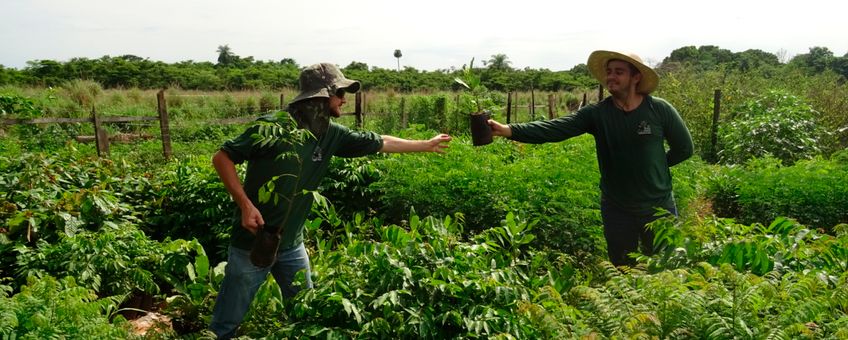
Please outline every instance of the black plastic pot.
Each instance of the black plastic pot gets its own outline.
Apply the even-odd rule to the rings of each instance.
[[[251,263],[258,267],[264,268],[269,267],[276,261],[276,255],[280,241],[280,235],[274,230],[263,228],[257,232],[250,254],[250,259]]]
[[[491,128],[487,122],[489,120],[490,116],[488,112],[478,112],[470,115],[470,125],[472,136],[473,146],[480,146],[489,144],[493,141]]]

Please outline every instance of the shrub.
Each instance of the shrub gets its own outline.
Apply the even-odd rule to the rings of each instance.
[[[268,112],[273,110],[276,108],[278,100],[277,96],[273,93],[269,92],[263,92],[259,100],[259,112]]]
[[[718,154],[720,162],[728,164],[740,164],[752,158],[771,155],[787,164],[791,164],[798,160],[810,158],[821,153],[820,142],[827,133],[815,122],[816,111],[800,98],[782,91],[773,90],[754,100],[750,100],[736,109],[736,114],[731,121],[720,126],[719,135],[721,146]]]
[[[63,83],[61,87],[65,96],[69,98],[77,104],[81,108],[84,110],[89,110],[95,102],[98,96],[103,93],[103,88],[99,83],[89,80],[81,80],[73,80]]]
[[[16,295],[9,297],[0,294],[0,336],[5,339],[47,339],[83,338],[88,339],[102,338],[107,339],[132,339],[131,327],[122,316],[117,317],[113,323],[109,318],[114,315],[123,299],[119,296],[100,298],[91,290],[78,286],[72,276],[57,280],[49,276],[41,278],[29,277],[28,284]]]
[[[707,180],[708,195],[712,201],[714,210],[719,216],[736,218],[745,223],[765,223],[781,216],[792,217],[804,224],[828,230],[839,223],[848,223],[848,164],[839,160],[844,157],[844,153],[835,154],[831,160],[819,158],[800,161],[791,166],[782,166],[779,160],[772,158],[765,158],[752,161],[743,167],[732,167],[721,170]]]
[[[378,160],[378,167],[386,170],[375,186],[382,191],[380,214],[397,224],[410,209],[422,214],[444,216],[462,213],[467,234],[472,235],[498,224],[506,213],[513,212],[536,221],[537,245],[575,253],[593,253],[597,251],[597,243],[600,239],[600,221],[597,184],[599,176],[591,138],[580,138],[563,144],[525,145],[499,140],[484,148],[473,147],[463,136],[452,141],[450,153],[437,157],[430,155],[405,155]]]

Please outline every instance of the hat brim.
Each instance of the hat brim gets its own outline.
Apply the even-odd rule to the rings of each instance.
[[[623,53],[613,51],[599,50],[591,53],[588,60],[587,64],[590,74],[606,87],[606,71],[607,63],[613,59],[623,60],[635,66],[642,74],[642,78],[636,90],[640,93],[645,94],[649,94],[655,90],[658,85],[659,79],[658,75],[653,69],[642,63],[642,61]]]
[[[361,83],[359,81],[348,79],[340,79],[333,84],[331,88],[324,88],[308,91],[303,91],[290,103],[293,103],[312,98],[329,98],[331,94],[333,94],[340,90],[350,93],[355,93],[359,91],[361,87]]]

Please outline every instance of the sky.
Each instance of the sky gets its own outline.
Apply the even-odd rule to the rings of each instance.
[[[105,0],[0,0],[0,64],[8,68],[23,69],[28,61],[45,59],[67,61],[74,57],[96,58],[129,54],[156,61],[171,63],[188,60],[217,62],[217,46],[228,45],[234,54],[259,60],[277,61],[289,57],[303,66],[321,62],[331,62],[343,67],[354,61],[377,67],[395,69],[399,60],[392,55],[397,48],[401,50],[400,66],[426,70],[460,68],[475,57],[475,66],[497,54],[505,54],[512,67],[566,70],[584,62],[592,51],[602,49],[635,53],[654,66],[680,47],[711,45],[737,52],[754,49],[776,54],[783,62],[816,46],[829,48],[836,56],[848,55],[848,3],[835,0],[782,1],[734,0],[688,1],[684,0],[592,1],[491,0],[486,1],[438,0],[416,1],[365,0],[361,1],[245,0],[153,0],[141,1]]]

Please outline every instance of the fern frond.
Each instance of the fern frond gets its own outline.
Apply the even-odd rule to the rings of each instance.
[[[785,333],[784,331],[778,328],[773,328],[768,334],[765,338],[767,340],[786,340],[790,339]]]

